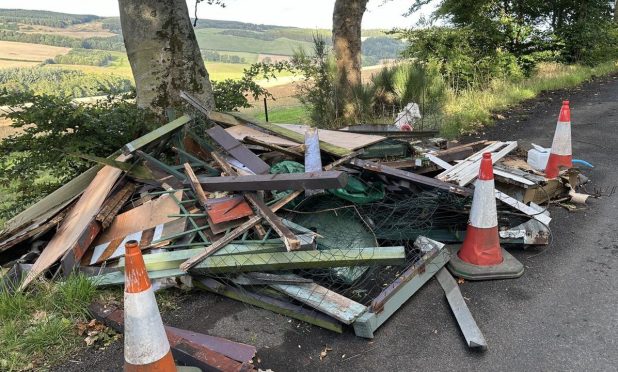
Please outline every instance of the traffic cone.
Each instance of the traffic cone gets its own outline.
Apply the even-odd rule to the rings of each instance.
[[[549,158],[545,170],[546,177],[550,179],[558,177],[561,167],[571,168],[572,166],[571,124],[569,101],[563,101],[558,120]]]
[[[460,250],[457,254],[453,255],[449,263],[449,267],[453,274],[466,279],[474,280],[516,278],[523,274],[523,265],[501,247],[499,241],[499,237],[495,196],[492,159],[490,153],[484,153],[481,162],[478,179],[475,183],[474,196],[465,238]]]
[[[132,240],[125,244],[125,276],[124,309],[125,328],[124,337],[124,352],[125,362],[124,371],[129,372],[139,372],[143,371],[160,372],[177,371],[168,340],[162,321],[151,284],[137,240]]]

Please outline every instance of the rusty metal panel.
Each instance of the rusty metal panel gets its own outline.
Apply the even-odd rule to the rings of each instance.
[[[199,177],[200,182],[206,191],[246,191],[269,190],[293,190],[322,189],[339,188],[343,187],[347,184],[348,176],[345,172],[335,171],[322,172],[287,174],[254,175],[242,176],[213,177]],[[455,187],[450,184],[449,187]]]
[[[254,214],[251,208],[241,195],[229,198],[211,199],[207,200],[207,213],[214,224],[218,224],[224,222],[236,220],[245,217],[250,216]]]
[[[266,174],[270,171],[270,166],[262,160],[250,150],[219,126],[216,125],[206,131],[210,137],[223,147],[223,149],[239,161],[256,174]]]

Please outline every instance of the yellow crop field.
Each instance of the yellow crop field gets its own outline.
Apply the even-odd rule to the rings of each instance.
[[[52,58],[58,55],[69,53],[70,48],[52,46],[36,44],[25,43],[6,41],[0,41],[0,60],[22,62],[41,62],[48,58]],[[16,67],[24,67],[22,66],[13,66]]]

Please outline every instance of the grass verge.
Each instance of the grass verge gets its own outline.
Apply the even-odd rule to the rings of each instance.
[[[89,317],[87,308],[96,295],[96,288],[86,277],[79,275],[69,277],[64,283],[53,283],[43,280],[35,282],[27,292],[10,293],[0,289],[0,371],[16,371],[46,368],[64,359],[84,345],[84,336],[77,335],[80,324],[88,323]]]
[[[555,63],[549,63],[541,64],[534,76],[520,81],[494,80],[487,89],[471,89],[456,95],[451,93],[446,101],[444,123],[442,127],[442,134],[448,137],[455,137],[462,134],[476,131],[482,127],[493,123],[493,113],[504,109],[536,96],[541,92],[574,87],[594,77],[607,75],[618,71],[618,64],[614,62],[609,62],[592,67],[577,65],[563,65]]]

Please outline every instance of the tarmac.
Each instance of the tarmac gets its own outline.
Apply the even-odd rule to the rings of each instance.
[[[553,240],[550,246],[527,250],[515,249],[510,250],[525,266],[525,273],[520,279],[462,283],[460,288],[473,315],[487,340],[489,348],[484,352],[473,352],[467,349],[440,286],[434,278],[415,295],[379,330],[373,340],[357,338],[350,329],[341,335],[207,293],[197,292],[177,297],[177,310],[164,312],[165,324],[253,344],[258,348],[257,367],[278,371],[294,371],[307,368],[318,371],[405,371],[420,370],[443,371],[614,371],[618,370],[618,281],[615,276],[618,264],[618,194],[589,200],[587,210],[570,212],[559,206],[551,206]],[[574,158],[586,160],[594,165],[594,169],[583,169],[591,181],[586,187],[587,191],[608,193],[618,185],[618,76],[596,80],[574,89],[547,93],[501,115],[508,117],[477,136],[465,137],[463,141],[482,139],[517,140],[524,149],[530,148],[530,142],[550,148],[562,99],[571,101],[573,148]],[[87,350],[54,371],[115,371],[123,369],[122,342],[117,342],[103,351]],[[333,349],[320,361],[320,352],[326,348]]]

